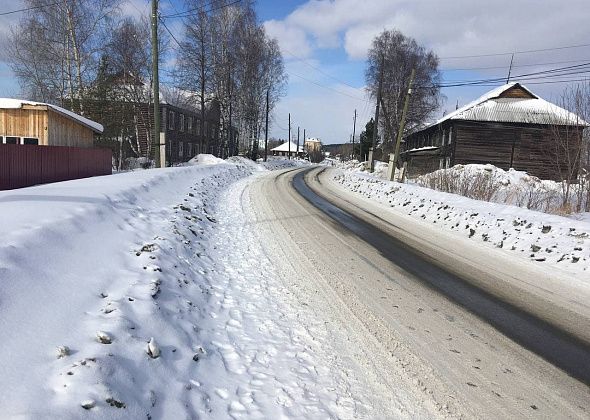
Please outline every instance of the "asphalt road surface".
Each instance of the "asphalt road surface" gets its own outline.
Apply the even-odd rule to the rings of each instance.
[[[273,173],[260,178],[247,191],[262,233],[275,240],[268,242],[268,255],[292,258],[300,271],[302,280],[312,285],[325,306],[323,310],[343,325],[341,334],[367,358],[365,365],[368,382],[394,395],[401,386],[413,386],[416,400],[431,403],[442,417],[493,418],[588,418],[590,414],[590,288],[574,287],[562,276],[539,271],[530,265],[448,234],[363,200],[337,187],[322,167]]]

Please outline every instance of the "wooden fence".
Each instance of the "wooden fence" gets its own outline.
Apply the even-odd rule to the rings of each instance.
[[[70,180],[101,175],[108,175],[112,173],[112,154],[110,149],[64,147],[60,146],[47,146],[0,144],[0,190],[6,190],[20,188],[40,184]]]

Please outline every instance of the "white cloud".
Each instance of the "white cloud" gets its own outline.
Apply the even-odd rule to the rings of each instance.
[[[276,38],[282,51],[287,53],[291,51],[296,54],[303,57],[307,57],[311,54],[312,48],[307,38],[305,30],[294,25],[285,24],[284,22],[273,20],[271,20],[264,23],[265,30],[270,37]]]
[[[584,42],[590,39],[590,28],[587,24],[588,14],[581,12],[587,9],[587,0],[569,0],[559,8],[554,0],[498,0],[491,3],[469,0],[442,1],[438,0],[423,1],[389,0],[343,0],[325,1],[311,0],[296,9],[282,21],[272,20],[272,30],[284,44],[291,41],[293,45],[301,45],[307,54],[309,48],[331,48],[344,47],[350,59],[364,59],[373,37],[385,28],[395,28],[416,39],[442,56],[468,55],[488,52],[530,49]]]

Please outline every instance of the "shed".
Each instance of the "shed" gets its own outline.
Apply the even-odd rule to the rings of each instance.
[[[55,105],[44,103],[8,98],[0,98],[0,144],[27,144],[51,146],[64,146],[88,148],[93,147],[94,136],[102,134],[103,129],[102,125],[65,109]]]
[[[284,142],[284,143],[270,150],[274,156],[290,156],[288,155],[294,156],[301,155],[305,154],[304,148],[301,146],[298,148],[296,144],[292,142]]]
[[[407,136],[405,140],[401,156],[402,160],[408,163],[408,172],[411,177],[458,164],[491,164],[506,170],[510,168],[525,171],[532,175],[545,179],[561,179],[563,168],[580,147],[583,129],[589,125],[576,115],[537,96],[524,86],[518,83],[509,83],[488,92],[472,102]],[[556,144],[566,139],[566,147]]]

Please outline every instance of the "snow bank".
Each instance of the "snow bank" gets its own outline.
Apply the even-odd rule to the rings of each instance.
[[[208,357],[210,342],[205,343],[200,333],[202,320],[216,316],[210,304],[215,286],[210,282],[214,264],[208,256],[209,238],[217,223],[215,213],[218,197],[231,183],[253,173],[238,165],[220,164],[150,170],[50,184],[0,193],[0,210],[3,216],[0,226],[0,334],[4,339],[0,351],[0,403],[3,418],[83,418],[87,409],[97,418],[180,418],[204,416],[210,390],[199,390],[199,360]]]
[[[333,179],[342,186],[367,198],[388,205],[398,211],[495,248],[505,250],[511,254],[548,267],[555,267],[573,273],[586,273],[590,264],[590,222],[547,214],[510,205],[492,203],[471,199],[458,195],[435,191],[415,185],[390,182],[362,172],[335,170]],[[508,173],[506,178],[512,182],[525,179],[523,174]],[[590,281],[586,275],[584,281]]]
[[[226,162],[222,159],[217,157],[211,154],[198,154],[198,155],[191,159],[188,163],[192,165],[210,165],[224,163]]]
[[[456,193],[471,198],[482,199],[498,203],[511,204],[548,213],[561,214],[566,214],[573,210],[579,205],[584,209],[586,197],[586,191],[577,184],[571,185],[571,194],[568,200],[564,200],[563,187],[562,183],[549,180],[542,180],[523,171],[517,171],[513,169],[506,171],[492,165],[471,164],[469,165],[456,165],[451,168],[438,170],[428,174],[420,176],[409,182],[414,182],[419,185],[446,192]]]

